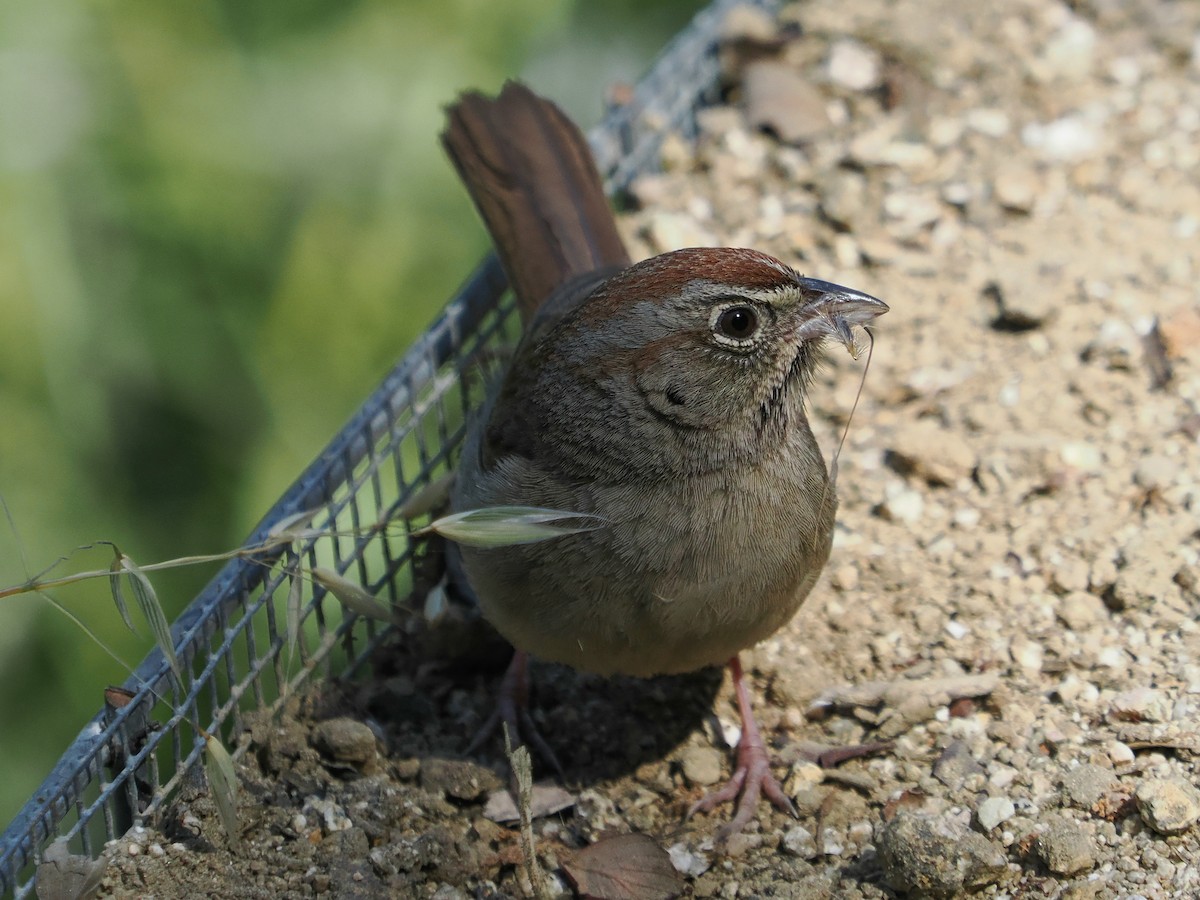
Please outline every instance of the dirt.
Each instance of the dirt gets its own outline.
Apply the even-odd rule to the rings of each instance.
[[[638,254],[697,244],[753,245],[809,273],[886,298],[861,396],[837,464],[841,508],[833,558],[804,609],[786,629],[745,655],[759,717],[801,818],[762,805],[760,819],[719,852],[711,838],[728,811],[682,820],[688,806],[729,770],[734,701],[722,672],[648,681],[597,678],[535,664],[534,717],[562,761],[573,806],[534,821],[536,852],[554,894],[572,892],[564,869],[581,849],[612,833],[642,832],[670,853],[682,894],[704,898],[935,896],[1161,898],[1200,894],[1200,796],[1195,789],[1200,738],[1200,292],[1200,5],[1154,1],[1077,3],[820,0],[789,6],[774,37],[746,18],[728,55],[731,105],[706,111],[698,145],[670,144],[664,174],[638,182],[622,226]],[[485,651],[442,654],[437,636],[398,635],[371,683],[322,686],[295,702],[281,721],[249,720],[243,739],[240,847],[230,851],[202,785],[178,798],[159,830],[136,831],[110,847],[104,894],[129,897],[524,897],[529,887],[518,828],[488,820],[484,808],[508,777],[498,742],[467,758],[465,744],[489,711],[504,649],[482,638]],[[813,426],[831,456],[858,392],[864,365],[833,349],[811,392]],[[875,742],[890,748],[824,768],[810,761],[822,748]]]

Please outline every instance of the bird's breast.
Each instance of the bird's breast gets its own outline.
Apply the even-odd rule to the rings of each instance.
[[[723,661],[786,624],[810,590],[827,557],[836,500],[814,443],[811,452],[782,456],[776,465],[666,482],[570,483],[515,460],[485,476],[483,489],[473,491],[475,505],[532,505],[596,514],[608,523],[597,530],[527,545],[492,549],[463,548],[464,566],[486,616],[514,645],[539,657],[606,674],[650,675],[689,671]]]

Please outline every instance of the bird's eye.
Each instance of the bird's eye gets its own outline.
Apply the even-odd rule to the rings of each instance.
[[[757,312],[751,306],[740,305],[730,307],[721,312],[716,323],[717,330],[721,336],[740,341],[745,340],[753,336],[758,327],[759,319]]]

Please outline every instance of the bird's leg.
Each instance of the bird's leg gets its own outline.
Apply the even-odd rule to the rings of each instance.
[[[716,843],[721,843],[741,830],[755,815],[760,794],[764,794],[779,809],[796,818],[797,811],[770,770],[768,754],[752,710],[749,693],[738,656],[730,658],[729,664],[735,688],[742,725],[742,733],[737,752],[737,767],[732,777],[724,787],[707,795],[695,804],[688,813],[689,817],[697,812],[709,812],[719,805],[737,800],[734,818],[717,832]]]
[[[468,755],[477,751],[491,735],[506,725],[509,734],[518,745],[528,741],[539,755],[554,768],[560,780],[565,782],[564,772],[555,754],[536,727],[530,715],[528,705],[528,654],[517,649],[501,681],[495,709],[476,734],[466,750]]]

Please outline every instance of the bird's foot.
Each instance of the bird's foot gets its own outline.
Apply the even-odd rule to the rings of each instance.
[[[466,750],[468,756],[478,750],[496,732],[507,732],[506,747],[510,739],[513,749],[527,741],[539,756],[553,767],[560,780],[566,782],[564,772],[555,754],[538,730],[529,713],[528,694],[528,654],[517,650],[501,682],[494,711],[476,733]]]
[[[715,836],[715,843],[721,844],[740,831],[756,816],[759,797],[764,796],[782,811],[797,818],[796,808],[770,770],[766,749],[760,737],[751,743],[744,735],[738,749],[738,766],[731,779],[721,788],[708,794],[690,808],[688,816],[701,812],[709,812],[723,804],[737,800],[733,819],[718,830]]]
[[[765,795],[777,808],[797,818],[795,807],[771,772],[767,750],[753,714],[739,659],[734,656],[729,662],[742,721],[742,736],[738,746],[738,765],[732,777],[724,787],[707,795],[691,807],[688,817],[698,812],[709,812],[722,804],[737,801],[733,819],[716,832],[715,841],[721,844],[740,831],[756,816],[759,797]]]

